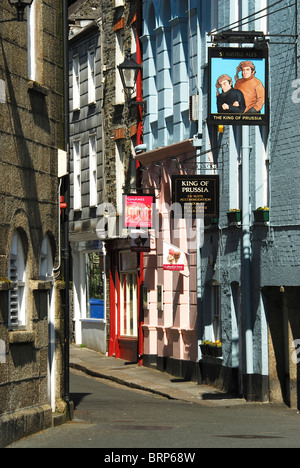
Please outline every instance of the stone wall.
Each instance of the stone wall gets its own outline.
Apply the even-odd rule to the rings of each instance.
[[[0,1],[1,38],[0,71],[5,83],[5,102],[1,102],[0,136],[1,140],[0,176],[1,217],[0,224],[0,340],[5,343],[5,355],[0,362],[0,447],[20,437],[52,425],[52,411],[48,401],[47,374],[48,346],[48,318],[47,295],[51,284],[39,279],[40,258],[42,242],[46,234],[50,241],[54,265],[58,263],[58,200],[57,149],[63,147],[62,101],[61,2],[57,0],[36,0],[39,38],[39,54],[36,60],[39,82],[28,79],[27,64],[27,22],[8,21],[16,17],[16,10],[5,1]],[[11,286],[8,281],[9,256],[13,234],[18,231],[23,247],[26,266],[26,278],[25,282],[26,300],[25,310],[26,324],[22,329],[12,330],[8,329],[9,290]],[[56,300],[56,337],[59,344],[57,366],[57,404],[62,399],[61,381],[63,377],[62,366],[61,303]]]

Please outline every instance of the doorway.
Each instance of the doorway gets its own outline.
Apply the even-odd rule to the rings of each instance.
[[[270,401],[282,402],[291,408],[295,408],[300,409],[300,368],[299,359],[295,359],[295,344],[300,337],[300,287],[264,287],[263,294],[268,320],[268,335],[269,371],[269,389]]]
[[[139,356],[138,352],[139,340],[139,288],[138,257],[136,253],[129,251],[120,251],[118,261],[119,268],[116,272],[116,278],[115,299],[117,323],[114,332],[114,327],[111,327],[111,337],[114,342],[114,333],[115,335],[115,354],[117,358],[132,362],[138,362]]]

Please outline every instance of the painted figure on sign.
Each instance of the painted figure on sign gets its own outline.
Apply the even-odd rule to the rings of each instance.
[[[219,77],[216,84],[217,92],[217,107],[219,113],[244,113],[246,106],[244,97],[242,92],[238,90],[233,88],[232,83],[232,78],[228,75],[224,74]],[[222,89],[222,93],[219,92],[220,88]]]
[[[256,73],[254,64],[250,61],[244,61],[239,64],[235,78],[236,82],[234,88],[241,91],[244,95],[246,106],[245,113],[260,113],[261,110],[265,102],[265,90],[262,82],[255,77],[255,73]],[[242,78],[239,78],[239,73],[242,72]]]

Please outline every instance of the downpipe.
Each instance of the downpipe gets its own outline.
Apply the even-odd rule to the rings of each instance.
[[[245,320],[245,365],[244,388],[244,393],[246,401],[253,401],[253,341],[251,295],[251,249],[250,226],[250,159],[251,147],[249,144],[249,137],[250,135],[249,126],[246,126],[242,128],[242,207],[242,253],[243,283],[244,300]]]

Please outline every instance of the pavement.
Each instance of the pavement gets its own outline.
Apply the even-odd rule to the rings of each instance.
[[[72,345],[70,347],[70,368],[75,369],[93,377],[109,380],[122,385],[132,388],[153,393],[169,399],[179,400],[197,404],[203,404],[211,406],[228,406],[245,404],[249,404],[244,399],[229,395],[210,386],[206,385],[200,385],[196,382],[184,380],[153,368],[141,366],[129,362],[104,355],[96,351],[83,347]]]

